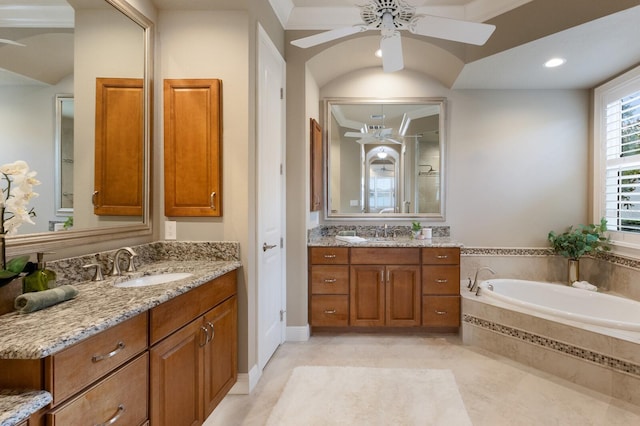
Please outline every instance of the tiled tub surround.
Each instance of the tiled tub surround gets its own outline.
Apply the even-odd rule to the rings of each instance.
[[[105,277],[105,281],[88,281],[90,273],[82,266],[97,260],[103,264],[103,271],[107,271],[107,260],[114,252],[102,253],[48,262],[48,267],[57,272],[58,284],[73,284],[80,292],[75,299],[29,314],[10,313],[0,316],[0,358],[13,359],[41,359],[137,315],[209,281],[241,267],[239,259],[239,244],[234,242],[160,242],[132,247],[139,256],[136,260],[137,272],[120,277]],[[3,390],[0,394],[0,414],[12,419],[27,408],[37,411],[43,398],[52,398],[47,392],[42,393],[21,392],[22,397],[15,395],[15,391]],[[188,278],[160,285],[125,289],[114,287],[114,283],[149,273],[188,272],[194,275]],[[7,420],[3,425],[16,424]]]
[[[566,259],[553,255],[548,249],[463,249],[461,261],[462,322],[462,335],[464,344],[475,345],[605,394],[640,405],[640,333],[615,330],[563,320],[486,298],[476,296],[467,290],[467,277],[473,277],[478,267],[489,266],[496,271],[495,277],[485,270],[479,280],[504,277],[556,282],[565,282],[567,270]],[[633,286],[633,279],[637,283],[640,278],[640,262],[608,254],[602,257],[582,259],[580,269],[581,278],[599,286],[599,290],[639,300],[638,289]]]

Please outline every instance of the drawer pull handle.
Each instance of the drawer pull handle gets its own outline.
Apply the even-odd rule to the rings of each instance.
[[[210,205],[211,209],[216,210],[215,200],[216,192],[212,192],[210,195]]]
[[[337,279],[333,278],[335,279],[325,279],[324,282],[327,283],[333,283],[337,282]]]
[[[448,255],[437,255],[436,258],[439,259],[447,259],[448,257]]]
[[[449,281],[446,279],[437,279],[436,282],[439,283],[446,283]]]
[[[116,355],[125,348],[125,343],[121,341],[117,343],[117,348],[107,354],[103,355],[94,355],[92,358],[92,362],[97,362],[114,357]]]
[[[202,326],[201,325],[201,329],[204,333],[204,335],[205,339],[203,343],[199,343],[199,347],[204,347],[210,340],[209,334],[209,330],[206,327]]]
[[[437,310],[434,312],[438,315],[446,315],[447,313],[447,311],[439,311]]]
[[[215,335],[215,331],[214,324],[210,322],[207,322],[207,326],[211,332],[210,338],[209,339],[207,343],[213,341]]]
[[[327,309],[329,310],[325,310],[324,313],[327,314],[335,314],[337,311],[334,309]]]
[[[336,255],[334,254],[325,254],[324,257],[325,258],[329,259],[336,258]]]
[[[118,405],[118,406],[116,414],[111,418],[105,422],[103,423],[97,424],[94,426],[107,426],[116,423],[123,414],[125,412],[125,408],[123,404]]]

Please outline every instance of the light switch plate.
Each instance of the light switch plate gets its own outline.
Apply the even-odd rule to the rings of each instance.
[[[177,236],[176,233],[176,221],[165,221],[165,240],[175,240]]]

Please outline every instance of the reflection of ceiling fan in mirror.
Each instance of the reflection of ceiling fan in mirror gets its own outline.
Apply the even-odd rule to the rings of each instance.
[[[398,140],[398,136],[393,135],[393,129],[381,127],[382,128],[376,128],[372,125],[368,126],[360,132],[346,132],[344,137],[359,138],[356,142],[363,145],[365,144],[378,143],[387,143],[402,144],[402,142]]]
[[[407,30],[414,34],[478,45],[484,45],[495,29],[494,25],[459,20],[429,15],[416,15],[414,7],[408,4],[403,0],[369,0],[364,4],[359,6],[361,10],[360,14],[364,23],[348,27],[331,30],[290,42],[297,47],[306,48],[372,29],[380,29],[382,36],[380,46],[382,54],[384,72],[391,72],[401,70],[404,66],[401,39],[399,30]]]

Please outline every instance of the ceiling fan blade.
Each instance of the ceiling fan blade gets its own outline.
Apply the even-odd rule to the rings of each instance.
[[[398,144],[402,145],[402,142],[399,141],[391,138],[385,138],[384,141],[386,142],[395,143],[393,144]]]
[[[10,45],[14,45],[24,47],[27,45],[11,40],[7,39],[0,39],[0,43],[8,44]]]
[[[382,54],[383,68],[384,72],[393,72],[401,70],[404,68],[401,38],[399,31],[395,31],[391,36],[382,36],[380,46]]]
[[[360,132],[347,132],[343,135],[346,137],[355,137],[362,138],[365,134],[366,133]]]
[[[447,18],[428,15],[421,15],[415,17],[408,25],[409,31],[415,34],[477,45],[483,45],[493,33],[496,27],[490,24],[478,23]]]
[[[368,30],[369,28],[364,25],[357,25],[350,27],[345,27],[320,33],[314,35],[291,41],[292,45],[302,48],[308,48],[344,37]]]

